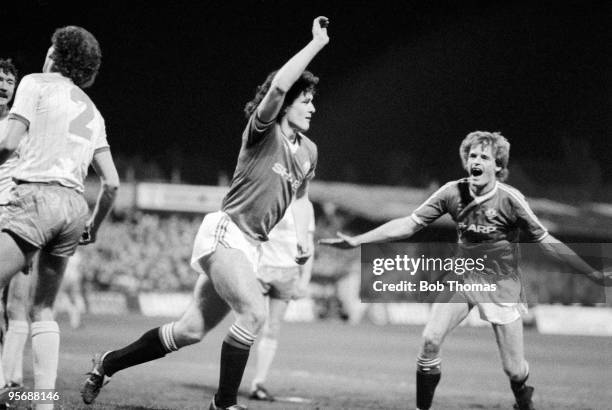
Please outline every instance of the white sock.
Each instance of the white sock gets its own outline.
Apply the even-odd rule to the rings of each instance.
[[[5,337],[5,341],[2,353],[2,361],[4,368],[4,375],[7,383],[23,384],[23,354],[29,331],[29,325],[27,321],[9,320],[8,331]]]
[[[265,337],[263,337],[259,342],[257,346],[256,371],[255,377],[252,384],[252,390],[254,390],[257,383],[262,384],[266,381],[269,370],[274,359],[278,344],[278,340]]]
[[[5,381],[3,368],[2,364],[2,360],[0,360],[0,387],[2,387],[6,385],[6,381]]]
[[[53,321],[40,321],[32,323],[32,347],[34,374],[34,389],[55,389],[59,355],[59,328],[57,322]],[[53,409],[53,404],[38,404],[36,410]]]

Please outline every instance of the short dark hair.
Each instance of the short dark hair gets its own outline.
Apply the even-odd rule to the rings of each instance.
[[[98,72],[101,62],[102,53],[98,42],[94,36],[88,31],[81,27],[75,26],[68,26],[57,29],[54,33],[51,39],[54,49],[53,53],[50,56],[54,63],[54,70],[71,79],[76,85],[81,86],[94,79]]]
[[[316,93],[316,86],[319,82],[319,78],[309,71],[304,71],[295,83],[291,87],[288,91],[283,102],[280,112],[282,113],[286,107],[290,105],[303,93],[310,92],[314,94]],[[273,80],[278,71],[277,69],[268,75],[264,83],[258,87],[254,98],[246,104],[244,111],[247,118],[251,116],[269,90]],[[280,114],[278,118],[283,118]]]
[[[491,152],[494,157],[496,166],[501,167],[500,171],[496,172],[496,176],[499,181],[505,181],[509,173],[507,168],[509,160],[510,142],[499,132],[475,131],[466,136],[462,142],[460,148],[460,155],[463,166],[467,171],[467,160],[470,149],[475,145],[491,146]]]
[[[10,58],[4,59],[0,58],[0,71],[2,71],[7,74],[12,74],[15,78],[16,81],[18,78],[18,71],[17,69]]]

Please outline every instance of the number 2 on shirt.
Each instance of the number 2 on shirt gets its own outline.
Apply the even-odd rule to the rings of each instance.
[[[71,91],[71,100],[80,106],[83,102],[85,105],[85,109],[73,120],[69,123],[69,132],[74,135],[89,140],[91,140],[93,133],[92,129],[88,127],[89,123],[94,119],[94,110],[93,105],[87,96],[79,89],[75,87]]]

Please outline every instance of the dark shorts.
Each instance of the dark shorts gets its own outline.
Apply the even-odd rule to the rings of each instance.
[[[89,213],[89,209],[83,195],[72,189],[52,184],[24,183],[16,186],[11,192],[11,198],[7,204],[0,206],[0,231],[10,232],[36,247],[54,256],[67,257],[73,255],[83,232]]]

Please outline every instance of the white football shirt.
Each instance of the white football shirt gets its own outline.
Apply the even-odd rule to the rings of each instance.
[[[22,121],[28,126],[28,134],[20,147],[20,160],[13,175],[16,179],[31,182],[56,183],[83,192],[83,182],[95,152],[109,148],[106,136],[105,125],[103,118],[89,97],[69,79],[58,73],[27,74],[21,81],[17,89],[13,106],[10,113],[10,118]]]
[[[0,204],[6,203],[8,196],[10,190],[14,185],[12,178],[12,173],[17,163],[18,157],[17,150],[7,161],[0,165]],[[6,117],[0,120],[0,140],[4,138],[6,130],[8,123],[8,115]]]
[[[262,243],[262,252],[260,262],[260,266],[275,267],[281,268],[298,266],[295,260],[297,253],[297,240],[295,227],[295,223],[292,210],[293,201],[287,209],[281,220],[272,229],[268,236],[268,241]],[[311,203],[310,209],[311,213],[309,219],[309,225],[308,229],[310,234],[314,235],[315,225],[314,210]]]

